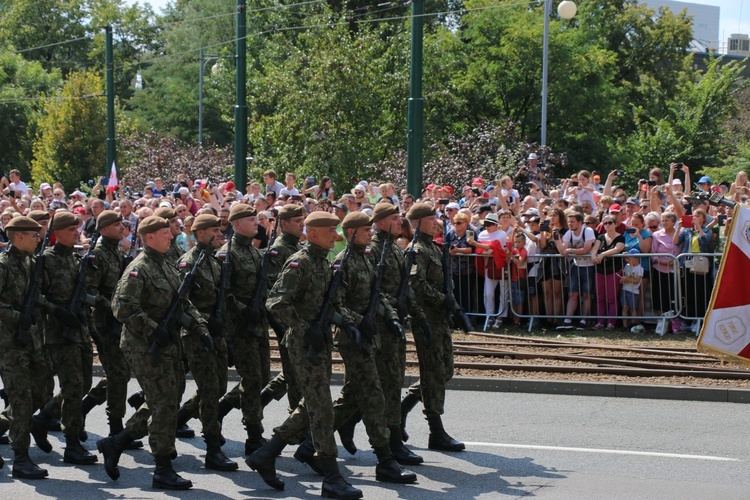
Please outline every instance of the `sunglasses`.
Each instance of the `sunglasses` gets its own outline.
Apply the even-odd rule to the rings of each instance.
[[[659,228],[659,226],[657,225],[653,226],[649,226],[649,229],[654,230],[658,230]]]
[[[607,221],[602,224],[604,225],[613,225],[616,223],[612,221]]]

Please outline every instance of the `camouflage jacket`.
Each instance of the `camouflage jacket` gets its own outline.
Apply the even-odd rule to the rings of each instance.
[[[68,309],[76,283],[80,267],[80,257],[74,253],[74,248],[65,246],[58,243],[53,247],[45,249],[45,258],[42,285],[42,293],[46,299],[44,322],[45,344],[68,344],[70,341],[62,336],[64,326],[68,327],[69,335],[74,343],[89,343],[88,329],[83,312],[83,303],[79,305],[83,321],[81,327],[75,327],[71,325],[64,325],[53,315],[57,305]]]
[[[189,293],[190,302],[207,318],[214,312],[216,302],[221,271],[220,265],[209,250],[209,254],[202,264],[198,269],[193,286]],[[196,244],[186,253],[181,256],[177,266],[181,276],[184,277],[191,269],[206,245],[202,243],[196,242]]]
[[[231,270],[230,276],[229,293],[227,300],[227,316],[229,320],[230,332],[240,334],[246,332],[244,316],[245,309],[252,300],[255,289],[258,270],[261,264],[261,253],[252,244],[253,239],[236,233],[232,236],[232,246],[230,258]],[[257,334],[268,335],[267,329],[262,325],[257,325]],[[218,252],[219,256],[227,254],[228,242]],[[260,304],[261,309],[264,304]]]
[[[382,293],[388,303],[395,308],[396,304],[396,298],[402,277],[405,264],[405,257],[403,252],[392,238],[388,245],[388,249],[385,261],[385,270],[381,288]],[[378,230],[370,245],[371,251],[369,255],[372,263],[376,267],[380,260],[383,249],[383,244],[388,238],[388,234],[384,231]],[[406,298],[407,304],[410,315],[414,318],[425,318],[425,315],[414,295],[413,291],[407,289]]]
[[[282,232],[281,237],[276,240],[271,248],[266,251],[270,251],[270,263],[268,271],[268,290],[272,288],[282,270],[284,265],[291,255],[304,248],[299,242],[299,238],[288,233]]]
[[[176,266],[184,252],[181,247],[177,243],[177,238],[175,237],[172,241],[168,250],[165,256],[166,261],[173,266]]]
[[[442,254],[440,250],[434,243],[432,235],[420,234],[414,246],[415,256],[414,263],[410,272],[410,285],[415,294],[416,300],[419,305],[431,320],[434,316],[432,313],[440,312],[445,313],[444,308],[445,292],[444,287],[442,261]]]
[[[111,302],[114,291],[121,276],[124,266],[124,257],[119,249],[119,240],[103,237],[98,240],[93,252],[95,256],[94,266],[90,267],[86,277],[86,293],[96,298],[96,304],[94,310],[94,324],[100,333],[107,331],[119,334],[120,324],[114,320],[112,312]]]
[[[23,348],[14,339],[25,298],[29,286],[35,263],[32,254],[20,251],[15,247],[11,245],[6,252],[0,254],[0,286],[2,287],[0,295],[0,349],[11,348]],[[32,326],[28,333],[28,350],[35,350],[41,349],[43,342],[41,331],[37,326]]]

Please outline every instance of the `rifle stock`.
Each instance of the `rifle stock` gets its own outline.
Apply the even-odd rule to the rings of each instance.
[[[409,287],[409,277],[416,255],[414,249],[415,244],[419,237],[420,233],[421,218],[415,229],[412,241],[408,250],[406,251],[404,267],[396,296],[396,304],[400,320],[402,324],[405,324],[408,316],[408,310],[406,306],[406,297]]]
[[[79,317],[82,310],[82,303],[85,296],[86,277],[91,264],[94,248],[99,237],[99,233],[95,232],[92,237],[89,244],[89,248],[86,254],[82,260],[79,267],[79,271],[74,289],[67,308],[68,312]],[[75,339],[71,334],[71,329],[70,325],[66,324],[62,326],[61,333],[63,339],[69,343],[74,343]],[[99,342],[96,342],[98,347]]]
[[[268,289],[267,282],[271,256],[270,251],[271,247],[276,241],[278,227],[280,220],[277,215],[273,230],[265,252],[262,257],[260,266],[257,271],[255,287],[252,299],[249,307],[256,310],[261,311],[260,307],[263,302]],[[255,332],[256,325],[248,325],[248,330]]]
[[[226,302],[227,291],[228,291],[231,274],[231,261],[232,237],[229,237],[227,244],[227,249],[221,267],[220,281],[216,303],[215,305],[214,316],[222,325],[225,324]]]

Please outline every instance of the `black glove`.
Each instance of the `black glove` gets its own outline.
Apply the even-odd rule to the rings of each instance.
[[[386,320],[386,324],[389,329],[393,334],[399,338],[405,339],[405,335],[404,330],[400,322],[395,318],[391,318]]]
[[[362,335],[365,339],[370,340],[374,338],[377,331],[377,327],[374,321],[371,317],[367,316],[363,316],[357,328]]]
[[[444,303],[445,307],[448,312],[452,312],[456,310],[457,305],[454,297],[452,293],[447,293],[445,296]]]
[[[247,322],[253,325],[259,325],[262,321],[262,312],[257,308],[249,306],[245,308],[245,318]]]
[[[53,315],[59,320],[62,325],[66,325],[72,328],[81,328],[81,322],[76,314],[72,313],[65,308],[61,306],[56,306],[54,310]]]
[[[405,321],[408,316],[408,309],[406,305],[403,301],[398,301],[395,306],[398,316],[400,320]]]
[[[210,334],[204,333],[200,335],[200,339],[208,351],[215,355],[216,349],[215,343],[213,338]]]
[[[473,326],[470,319],[467,314],[463,310],[460,306],[454,313],[454,319],[460,329],[466,333],[469,333],[472,329]]]
[[[354,343],[362,352],[365,357],[369,357],[371,353],[370,343],[364,337],[360,331],[354,323],[351,322],[346,324],[344,328],[348,335],[353,339]]]
[[[219,338],[223,336],[225,325],[224,321],[221,320],[214,315],[211,315],[208,320],[207,325],[208,330],[211,336],[215,338]]]
[[[426,318],[419,318],[417,321],[422,332],[426,345],[428,346],[431,344],[433,335],[432,336],[432,331],[429,323]]]

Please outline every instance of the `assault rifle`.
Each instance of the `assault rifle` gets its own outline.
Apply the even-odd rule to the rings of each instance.
[[[402,325],[405,325],[408,317],[408,310],[406,306],[406,298],[409,288],[409,280],[411,269],[413,266],[416,255],[414,248],[416,242],[420,235],[421,218],[414,231],[414,235],[410,246],[405,255],[405,260],[404,267],[398,289],[396,295],[396,308]]]
[[[148,351],[153,357],[154,364],[160,363],[160,349],[166,347],[169,343],[171,339],[171,333],[176,329],[182,313],[181,305],[188,295],[193,286],[198,270],[209,254],[212,251],[214,238],[212,237],[203,249],[187,274],[184,276],[176,295],[173,299],[165,315],[154,331],[151,337],[151,344]]]
[[[443,233],[443,242],[441,246],[442,252],[442,265],[444,277],[444,292],[446,295],[446,303],[451,302],[455,303],[455,298],[453,294],[453,283],[451,265],[452,267],[452,257],[450,254],[450,244],[448,240],[448,227],[446,214],[443,211],[442,218],[444,226]],[[449,321],[452,319],[464,332],[468,333],[472,328],[471,321],[461,307],[456,305],[455,309],[451,310],[446,307]]]
[[[371,292],[366,310],[360,323],[360,332],[367,337],[366,341],[370,342],[376,330],[375,319],[380,301],[380,295],[382,287],[382,282],[385,270],[385,264],[386,256],[391,240],[389,231],[388,235],[384,241],[380,258],[376,268],[375,278],[372,284]],[[402,329],[398,328],[398,336],[405,340],[405,335]]]
[[[124,260],[124,267],[127,267],[134,259],[137,255],[137,247],[139,239],[138,234],[138,229],[140,221],[140,216],[136,221],[135,225],[133,229],[133,233],[131,236],[131,242],[130,249],[127,256]]]
[[[351,251],[358,229],[355,230],[345,249],[338,268],[334,270],[330,284],[319,314],[316,320],[308,329],[304,336],[308,344],[306,355],[309,362],[316,366],[319,364],[318,355],[320,351],[324,348],[326,344],[331,345],[332,343],[330,328],[332,305],[337,293],[338,288],[344,276],[345,268],[347,262],[351,254]]]
[[[87,252],[81,261],[79,267],[79,271],[73,291],[67,309],[69,313],[79,318],[82,318],[82,307],[83,301],[86,296],[86,276],[90,267],[92,267],[92,261],[95,257],[93,253],[97,241],[100,235],[95,231],[89,243],[89,247]],[[74,343],[75,339],[71,333],[71,328],[69,324],[62,325],[61,334],[64,340],[69,343]],[[91,337],[94,341],[97,347],[98,352],[103,352],[103,340],[98,333],[92,330]]]
[[[268,273],[271,258],[270,249],[276,239],[279,222],[279,218],[277,216],[272,233],[265,252],[262,257],[261,264],[257,270],[255,287],[251,303],[247,306],[258,312],[257,316],[260,317],[264,308],[260,308],[264,303],[264,299],[268,289],[267,287]],[[248,330],[257,334],[256,325],[248,324]],[[262,334],[257,336],[263,336]]]
[[[215,321],[222,326],[222,331],[225,324],[226,300],[229,287],[229,283],[231,275],[231,259],[232,239],[230,236],[227,243],[227,249],[221,267],[220,279],[215,309],[213,315]]]
[[[37,303],[41,287],[42,273],[44,266],[44,252],[49,243],[51,234],[51,228],[54,221],[54,214],[53,214],[40,249],[36,256],[35,265],[31,275],[31,280],[25,296],[14,339],[21,345],[25,347],[28,343],[27,335],[30,328],[35,322],[34,313]]]

